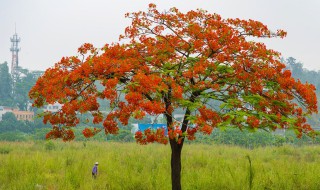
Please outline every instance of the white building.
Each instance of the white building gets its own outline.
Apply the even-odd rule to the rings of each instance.
[[[0,122],[2,120],[2,116],[5,112],[4,113],[4,109],[1,105],[0,107]]]
[[[51,104],[43,106],[43,110],[45,111],[54,112],[58,112],[58,109],[59,111],[62,107],[62,104],[56,103],[52,104]]]

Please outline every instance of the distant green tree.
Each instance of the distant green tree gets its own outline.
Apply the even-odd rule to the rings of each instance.
[[[26,133],[30,133],[34,132],[34,122],[32,121],[21,121],[17,120],[14,114],[10,112],[6,112],[8,113],[3,114],[2,119],[0,122],[0,133],[3,132],[9,132],[14,131]]]
[[[299,62],[294,58],[292,57],[290,57],[286,59],[286,64],[287,68],[291,70],[293,78],[298,79],[304,83],[307,82],[314,85],[316,87],[316,91],[317,97],[320,97],[320,71],[317,71],[305,69],[303,67],[303,63]],[[320,114],[312,114],[308,119],[309,124],[314,127],[318,129],[320,125]],[[320,108],[320,104],[318,101],[318,108]]]
[[[4,114],[3,113],[2,119],[3,121],[7,121],[13,123],[19,122],[18,121],[15,116],[12,112],[8,112]]]
[[[15,91],[14,98],[16,106],[18,106],[20,110],[27,110],[29,101],[28,93],[33,85],[35,85],[37,78],[33,73],[29,72],[29,70],[25,69],[21,69],[19,70],[21,74],[18,78],[15,86],[14,93]]]
[[[8,112],[2,115],[2,121],[0,121],[0,132],[2,132],[15,131],[18,127],[20,125],[19,121],[16,118],[13,113],[9,112]]]
[[[316,86],[317,88],[317,94],[319,94],[320,86],[320,71],[316,71],[312,70],[304,69],[302,63],[297,61],[295,58],[291,57],[290,57],[286,59],[286,64],[288,69],[289,68],[292,72],[292,76],[297,79],[301,80],[303,82],[307,82],[312,84]]]
[[[9,70],[7,62],[3,62],[5,63],[0,64],[0,105],[9,106],[10,106],[13,104],[12,93],[12,82],[11,77],[9,73]]]
[[[296,58],[290,57],[286,59],[286,62],[287,66],[292,72],[293,77],[301,78],[298,76],[302,76],[303,72],[303,64],[299,62],[296,61],[298,60],[294,59]]]

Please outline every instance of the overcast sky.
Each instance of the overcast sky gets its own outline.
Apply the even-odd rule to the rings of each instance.
[[[120,0],[116,1],[106,0],[0,0],[0,63],[7,61],[10,67],[11,61],[11,53],[9,49],[11,45],[10,39],[15,31],[15,22],[16,24],[16,31],[21,39],[20,45],[21,49],[19,53],[19,66],[32,70],[43,70],[52,66],[64,56],[76,55],[77,48],[82,44],[86,42],[92,43],[97,47],[102,47],[104,44],[114,42],[118,40],[118,36],[124,32],[124,28],[131,23],[129,19],[124,18],[125,12],[133,12],[141,10],[146,11],[147,7],[150,2],[157,4],[159,10],[167,10],[171,7],[175,7],[185,12],[192,9],[200,8],[205,9],[212,13],[218,13],[224,18],[231,18],[252,19],[260,21],[269,26],[271,30],[282,29],[288,31],[288,36],[284,39],[275,39],[266,42],[268,47],[275,50],[280,51],[285,58],[291,56],[303,63],[305,68],[315,70],[320,70],[319,52],[320,36],[320,0],[207,0],[160,0],[156,1],[136,0]]]

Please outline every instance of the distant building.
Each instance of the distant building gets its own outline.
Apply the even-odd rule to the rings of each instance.
[[[2,115],[5,113],[3,108],[4,107],[0,106],[0,122],[2,119]]]
[[[2,117],[5,113],[10,112],[14,114],[17,120],[21,120],[26,121],[26,120],[31,121],[33,121],[34,116],[34,112],[28,111],[21,111],[17,109],[12,108],[10,107],[0,106],[0,122],[2,119]]]
[[[41,71],[37,70],[35,71],[31,71],[29,72],[33,75],[35,79],[37,79],[44,74],[44,71]]]
[[[45,111],[53,112],[51,113],[57,112],[62,108],[62,104],[56,103],[52,104],[46,105],[41,108]]]
[[[12,112],[15,116],[17,119],[18,120],[29,121],[33,121],[34,117],[34,112],[27,111],[13,110]]]

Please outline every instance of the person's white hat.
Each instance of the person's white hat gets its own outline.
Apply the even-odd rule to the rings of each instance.
[[[100,163],[96,162],[95,165],[98,165]]]

